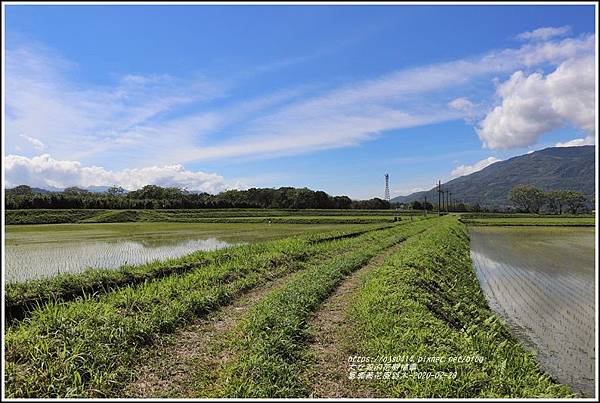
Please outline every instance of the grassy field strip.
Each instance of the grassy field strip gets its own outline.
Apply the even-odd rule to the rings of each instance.
[[[460,213],[461,218],[470,219],[478,219],[501,218],[568,218],[595,218],[595,214],[591,213],[574,214],[568,213],[564,213],[559,215],[553,214],[545,214],[523,213],[475,213]]]
[[[198,375],[209,378],[216,372],[222,359],[228,354],[225,344],[226,335],[251,307],[271,291],[279,287],[302,271],[295,271],[260,285],[245,293],[228,304],[203,317],[195,318],[175,333],[163,335],[153,348],[145,350],[133,368],[135,375],[133,380],[125,386],[118,396],[129,398],[193,398]]]
[[[19,283],[10,283],[5,286],[5,317],[9,322],[15,319],[21,319],[27,316],[31,310],[35,309],[47,301],[70,300],[83,295],[99,295],[123,286],[141,283],[145,281],[174,274],[181,274],[200,267],[216,262],[223,262],[229,259],[234,259],[240,254],[245,255],[260,254],[270,250],[272,245],[282,241],[276,241],[226,248],[210,252],[198,251],[182,257],[159,262],[150,262],[146,264],[133,266],[127,265],[117,269],[95,269],[76,274],[64,273],[49,279],[47,278]],[[300,236],[300,239],[308,244],[312,244],[350,237],[358,236],[365,233],[385,228],[389,228],[389,224],[377,227],[348,231],[330,231],[323,234]]]
[[[100,297],[46,305],[43,309],[34,311],[31,317],[7,329],[5,337],[6,359],[6,394],[11,397],[42,396],[54,397],[103,396],[110,394],[130,372],[128,367],[139,350],[152,343],[158,334],[171,332],[196,315],[205,313],[230,301],[241,292],[273,277],[302,268],[311,248],[318,251],[323,256],[334,256],[345,250],[355,250],[358,246],[372,248],[400,232],[408,232],[429,224],[424,221],[368,233],[358,237],[310,245],[305,240],[294,238],[270,243],[272,249],[256,256],[251,248],[241,248],[245,252],[223,262],[215,263],[179,276],[170,276],[134,287],[125,287]]]
[[[225,219],[230,218],[256,217],[262,219],[266,217],[274,218],[305,217],[313,217],[326,216],[330,217],[338,216],[342,219],[349,216],[357,216],[357,217],[411,215],[415,212],[398,212],[394,210],[361,210],[309,209],[296,210],[276,209],[255,209],[213,209],[141,210],[113,210],[91,209],[29,209],[9,210],[5,211],[5,221],[7,225],[26,224],[38,224],[92,222],[120,222],[143,221],[193,221],[205,218]]]
[[[404,242],[392,247],[370,260],[368,264],[348,276],[324,302],[308,321],[310,336],[308,349],[311,360],[307,365],[308,371],[304,371],[311,386],[309,397],[314,398],[346,398],[350,396],[364,398],[372,397],[368,390],[363,391],[358,388],[356,383],[352,383],[348,378],[346,363],[349,355],[346,337],[347,330],[350,325],[347,321],[347,310],[350,298],[359,288],[368,273],[382,265],[389,256],[395,253],[404,246]]]
[[[193,212],[165,212],[158,210],[125,210],[123,211],[109,211],[78,221],[84,223],[101,223],[158,221],[169,222],[219,223],[264,223],[281,224],[334,223],[354,223],[358,224],[376,222],[393,222],[395,217],[389,214],[375,215],[371,214],[363,215],[352,214],[343,216],[335,214],[331,216],[321,213],[313,215],[308,212],[301,214],[286,214],[262,210],[244,216],[236,214],[230,215],[226,214],[208,215],[203,211]]]
[[[553,383],[548,376],[541,373],[534,355],[526,351],[510,334],[507,328],[488,307],[471,264],[469,253],[469,242],[464,226],[453,217],[446,217],[441,224],[417,237],[410,238],[398,253],[390,257],[385,264],[368,275],[365,282],[351,302],[348,312],[348,323],[354,324],[347,337],[355,346],[354,355],[370,357],[386,356],[443,357],[448,361],[418,363],[415,375],[400,379],[353,380],[365,383],[375,396],[400,398],[419,397],[570,397],[573,393],[568,387]],[[456,380],[446,376],[418,379],[417,373],[457,372]],[[451,362],[449,357],[482,356],[483,362],[474,361],[467,363]]]
[[[340,216],[304,216],[274,217],[270,216],[258,217],[240,217],[198,218],[178,217],[174,216],[165,221],[172,222],[185,222],[208,223],[259,223],[282,224],[316,224],[320,223],[359,224],[363,224],[385,222],[394,222],[394,217],[390,216],[350,216],[346,217]],[[141,219],[136,221],[158,221],[154,219]]]
[[[222,367],[218,378],[209,385],[203,385],[197,389],[199,394],[214,397],[294,397],[306,395],[307,386],[301,377],[302,365],[306,358],[304,344],[307,334],[306,322],[308,317],[336,287],[342,279],[364,265],[375,256],[392,246],[430,227],[435,220],[428,220],[395,228],[394,232],[372,244],[363,243],[359,249],[345,255],[334,257],[330,260],[304,270],[280,288],[268,295],[249,311],[232,333],[230,342],[233,358]]]
[[[5,210],[5,225],[30,224],[41,224],[64,223],[75,223],[95,216],[104,212],[106,210],[82,209],[56,210],[44,210],[29,209],[25,210]]]
[[[476,226],[558,226],[591,227],[595,226],[595,217],[550,217],[547,216],[543,217],[511,217],[489,218],[461,218],[460,221],[466,224]]]

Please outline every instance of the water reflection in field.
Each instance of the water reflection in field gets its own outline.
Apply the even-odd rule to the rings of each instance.
[[[78,242],[67,245],[60,243],[46,245],[42,248],[39,244],[35,246],[14,246],[7,248],[6,257],[6,282],[22,281],[66,272],[73,273],[80,272],[88,268],[115,268],[127,264],[132,265],[182,256],[197,250],[213,250],[225,247],[231,244],[214,238],[206,239],[180,239],[172,241],[159,241],[155,240],[141,241],[118,240],[106,242]]]
[[[595,316],[594,229],[522,227],[470,227],[471,254],[482,288],[491,307],[507,321],[516,336],[537,352],[542,368],[561,383],[568,384],[585,396],[594,396],[595,338]]]
[[[6,226],[5,269],[5,281],[12,282],[55,275],[63,272],[76,273],[89,268],[115,268],[125,264],[136,264],[182,256],[197,250],[212,250],[235,244],[248,243],[314,232],[349,229],[357,227],[356,225],[338,224],[283,224],[271,225],[267,224],[193,223],[156,223],[139,222],[135,223],[32,225]]]

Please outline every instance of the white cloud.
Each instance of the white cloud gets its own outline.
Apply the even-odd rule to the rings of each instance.
[[[25,140],[30,144],[37,150],[43,150],[45,146],[43,142],[36,138],[28,136],[22,133],[19,137],[23,138]]]
[[[216,193],[231,188],[237,188],[239,184],[226,185],[223,177],[214,173],[187,170],[181,165],[152,166],[136,169],[127,169],[119,171],[111,171],[99,166],[84,166],[78,161],[59,160],[53,159],[48,153],[30,158],[16,155],[6,155],[5,162],[6,187],[10,187],[22,184],[38,187],[48,187],[63,188],[71,186],[87,187],[92,186],[108,186],[117,185],[129,190],[134,190],[148,184],[152,184],[166,187],[171,186],[212,193]]]
[[[468,112],[471,112],[474,106],[474,104],[466,98],[464,97],[460,97],[454,99],[448,103],[448,105],[451,109]]]
[[[458,111],[463,113],[465,121],[471,123],[474,121],[476,114],[476,105],[465,97],[460,97],[452,100],[447,105],[450,109]]]
[[[577,146],[594,145],[595,143],[595,138],[592,136],[587,136],[589,137],[575,139],[565,142],[560,142],[555,145],[555,147],[573,147]]]
[[[203,160],[246,156],[254,158],[278,156],[328,148],[354,146],[377,137],[386,130],[406,128],[436,123],[465,117],[465,113],[430,100],[421,106],[426,94],[462,84],[479,77],[543,63],[557,63],[578,55],[593,52],[593,37],[587,36],[582,38],[537,44],[527,44],[520,48],[488,53],[480,57],[402,70],[382,78],[339,88],[326,93],[291,104],[277,111],[252,120],[246,125],[242,134],[234,138],[214,144],[193,148],[179,156],[187,160]],[[466,108],[468,99],[454,102]]]
[[[529,146],[535,143],[542,134],[569,124],[583,130],[592,139],[595,135],[595,59],[591,57],[571,59],[564,62],[553,72],[545,76],[541,72],[528,75],[521,71],[514,73],[509,80],[498,86],[497,95],[502,99],[502,103],[494,108],[481,123],[477,131],[485,146],[492,149],[505,149]]]
[[[135,148],[153,146],[152,151],[155,155],[166,146],[173,143],[173,135],[177,135],[182,142],[188,142],[203,129],[197,118],[191,126],[168,132],[153,132],[145,136],[137,135],[141,129],[154,127],[172,113],[183,107],[200,103],[222,96],[225,89],[202,78],[180,79],[166,74],[156,75],[127,75],[117,79],[110,85],[99,86],[77,81],[77,66],[39,44],[26,47],[6,49],[6,125],[7,147],[12,145],[20,133],[35,133],[37,140],[44,143],[49,152],[63,158],[82,158],[109,150],[125,150],[133,158]]]
[[[27,49],[7,50],[6,92],[7,114],[7,140],[8,152],[16,153],[15,137],[20,133],[34,133],[46,146],[45,151],[59,159],[74,159],[89,164],[99,164],[114,169],[116,165],[139,166],[228,158],[265,158],[339,147],[355,146],[375,138],[385,131],[437,123],[465,117],[465,110],[456,109],[456,97],[445,93],[477,79],[547,63],[556,64],[571,58],[593,53],[595,44],[593,35],[559,41],[527,43],[518,48],[500,50],[471,58],[401,70],[385,76],[340,87],[310,96],[303,90],[301,99],[293,90],[289,96],[285,89],[279,94],[264,94],[243,102],[224,102],[217,109],[209,104],[212,99],[222,97],[228,85],[210,82],[204,79],[184,80],[167,75],[126,75],[113,85],[98,87],[75,81],[70,69],[77,67],[48,52]],[[462,108],[467,107],[468,100],[464,98]]]
[[[562,26],[560,27],[544,27],[540,28],[530,31],[524,32],[516,36],[517,39],[524,40],[547,40],[554,37],[561,36],[565,36],[571,32],[571,28],[568,26]]]
[[[495,157],[491,156],[487,158],[479,161],[471,165],[461,165],[453,169],[451,173],[452,177],[458,177],[468,175],[479,171],[496,162],[500,161],[502,160]]]

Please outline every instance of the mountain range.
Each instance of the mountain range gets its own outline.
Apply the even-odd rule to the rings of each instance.
[[[545,191],[568,189],[583,192],[591,201],[595,194],[595,145],[574,147],[556,147],[548,148],[494,163],[479,171],[471,174],[459,177],[442,184],[442,190],[451,192],[453,201],[461,201],[473,205],[478,204],[483,207],[503,208],[509,206],[508,193],[514,187],[520,185],[533,185]],[[409,203],[415,200],[423,201],[425,196],[430,203],[437,204],[438,199],[437,186],[431,189],[393,198],[391,202],[404,203]]]

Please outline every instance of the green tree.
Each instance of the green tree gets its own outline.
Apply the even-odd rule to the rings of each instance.
[[[423,207],[422,203],[417,200],[411,201],[410,208],[414,210],[419,210],[423,209]]]
[[[139,189],[129,193],[127,197],[134,199],[149,199],[156,200],[175,199],[182,198],[187,192],[175,187],[171,187],[165,188],[160,186],[154,185],[147,185]]]
[[[63,190],[63,193],[69,195],[82,195],[91,193],[88,190],[73,186],[74,187],[68,187]]]
[[[581,192],[570,190],[565,191],[564,198],[564,202],[568,209],[571,214],[577,214],[579,210],[585,206],[586,199],[585,195]]]
[[[565,206],[567,197],[568,195],[568,191],[562,190],[555,190],[557,191],[546,192],[546,199],[547,203],[551,210],[558,214],[562,214],[563,208]]]
[[[333,199],[334,208],[339,209],[347,209],[351,208],[352,202],[352,200],[347,196],[334,196]]]
[[[508,197],[516,208],[522,211],[539,214],[540,209],[544,205],[546,198],[544,192],[534,186],[529,185],[517,186],[510,190]]]
[[[125,189],[119,186],[112,186],[107,189],[107,193],[112,196],[119,196],[125,194]]]
[[[33,193],[33,191],[31,187],[26,185],[20,185],[11,189],[7,189],[7,193],[11,192],[9,193],[16,195],[29,195]]]

